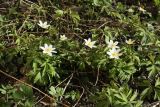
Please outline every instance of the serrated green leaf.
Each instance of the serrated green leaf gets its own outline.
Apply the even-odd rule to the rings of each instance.
[[[56,94],[56,89],[52,86],[51,85],[49,93],[53,96],[57,95]]]

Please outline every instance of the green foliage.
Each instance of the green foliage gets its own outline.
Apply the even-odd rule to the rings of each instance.
[[[159,6],[160,4],[160,0],[154,0],[155,4],[155,5]]]
[[[21,107],[21,106],[25,107],[29,107],[34,106],[35,101],[34,103],[35,98],[33,96],[33,92],[32,88],[29,87],[24,85],[18,85],[15,87],[14,87],[10,85],[5,85],[7,86],[2,85],[0,89],[1,95],[4,95],[4,97],[2,97],[1,96],[0,101],[2,105],[0,106],[5,107],[9,107],[14,104],[15,104],[15,106]]]
[[[116,107],[142,107],[142,105],[143,101],[139,100],[138,99],[138,92],[136,91],[134,91],[127,86],[123,85],[125,86],[117,86],[117,85],[113,83],[114,84],[110,83],[113,85],[107,87],[107,88],[102,89],[102,92],[100,93],[98,93],[98,95],[93,97],[94,101],[98,104],[95,106],[100,107],[111,107],[109,106]]]
[[[34,59],[32,64],[33,70],[29,72],[31,73],[27,74],[31,77],[34,77],[34,83],[40,82],[38,83],[43,84],[48,84],[46,83],[51,82],[53,81],[52,78],[55,77],[59,77],[59,76],[56,72],[54,65],[50,65],[52,64],[50,63],[48,58],[47,60]]]
[[[67,99],[71,99],[72,101],[76,101],[75,100],[79,99],[79,96],[80,98],[79,92],[73,91],[69,91],[71,92],[64,93],[65,90],[64,89],[59,87],[55,88],[56,87],[51,86],[49,92],[49,94],[53,96],[55,98],[56,98],[57,101],[60,101],[63,97]]]
[[[58,101],[61,96],[63,96],[63,91],[64,89],[59,87],[55,88],[52,86],[50,88],[49,94],[50,94],[55,97],[56,97],[57,101]]]
[[[27,78],[27,82],[31,83],[45,92],[47,92],[56,99],[56,103],[66,102],[71,105],[71,106],[80,102],[86,106],[88,102],[95,103],[99,107],[142,107],[144,103],[160,100],[160,78],[159,74],[160,70],[160,37],[159,12],[159,0],[155,0],[148,2],[137,1],[133,2],[126,0],[125,2],[116,0],[76,0],[72,1],[58,0],[36,0],[38,1],[18,0],[16,4],[8,0],[6,4],[3,0],[4,7],[0,8],[0,13],[2,11],[0,18],[0,65],[1,69],[9,74],[21,79],[23,77]],[[33,96],[35,94],[32,89],[24,85],[17,86],[3,85],[0,89],[1,95],[0,102],[7,107],[14,103],[21,107],[22,106],[30,107],[34,105],[35,100]],[[85,96],[88,101],[83,101]],[[113,42],[111,46],[109,46],[111,41]],[[88,97],[92,95],[91,100]],[[5,11],[2,10],[6,7]],[[75,106],[81,106],[80,104]]]

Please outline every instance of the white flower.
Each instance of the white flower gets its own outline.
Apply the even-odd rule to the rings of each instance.
[[[67,39],[68,38],[64,35],[60,35],[60,40],[63,41]]]
[[[126,42],[129,46],[130,45],[134,44],[135,40],[134,40],[128,39],[130,40],[126,40]]]
[[[42,28],[46,29],[51,25],[46,24],[48,23],[46,22],[43,23],[40,19],[38,25]]]
[[[146,12],[146,10],[141,7],[139,7],[139,11],[144,12]]]
[[[127,10],[129,11],[127,12],[133,13],[135,11],[131,8]]]
[[[43,50],[43,53],[48,54],[50,56],[52,56],[52,53],[58,53],[54,50],[56,49],[51,46],[53,45],[50,45],[44,44],[44,47],[41,46],[40,48]]]
[[[117,41],[113,42],[113,40],[111,40],[106,44],[108,44],[108,48],[112,48],[110,49],[115,48],[115,49],[120,47],[116,46],[118,45],[118,42]]]
[[[123,54],[119,53],[120,51],[120,49],[117,49],[113,48],[108,51],[110,52],[107,52],[107,53],[111,59],[116,58],[114,59],[119,59],[119,57]]]
[[[91,48],[97,47],[95,45],[96,41],[91,41],[90,37],[87,41],[87,39],[84,39],[85,43],[85,45]]]

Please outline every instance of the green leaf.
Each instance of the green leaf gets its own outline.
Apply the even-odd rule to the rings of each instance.
[[[64,13],[64,11],[62,10],[56,10],[55,12],[57,17],[62,17]]]
[[[144,99],[149,93],[150,92],[150,88],[146,88],[145,91],[144,89],[140,95],[140,99]]]
[[[57,29],[55,27],[51,26],[49,29],[49,33],[52,37],[53,36],[57,34]]]
[[[53,96],[57,95],[56,94],[56,90],[52,85],[50,88],[49,94],[51,94]]]
[[[53,78],[54,75],[55,77],[56,72],[54,67],[50,64],[48,64],[50,69],[48,70],[51,72],[49,72]]]
[[[128,102],[127,97],[122,93],[118,94],[114,94],[116,95],[114,96],[118,98],[118,100],[122,100],[124,102]]]
[[[156,99],[160,100],[160,89],[159,88],[155,88],[154,90],[155,92],[154,99]]]
[[[25,97],[21,91],[20,92],[16,91],[17,92],[13,93],[13,98],[18,101],[24,98]]]
[[[137,101],[135,105],[135,107],[142,107],[143,101]]]
[[[99,4],[99,0],[93,0],[93,4],[96,6],[101,6]]]
[[[20,38],[18,38],[15,43],[18,45],[20,45],[21,41]]]
[[[41,79],[41,73],[40,72],[35,76],[34,83],[35,83],[39,80]]]
[[[156,80],[155,87],[160,88],[160,78],[159,78]]]
[[[151,77],[156,74],[156,66],[154,65],[151,66],[146,69],[149,70],[149,74],[148,77]]]
[[[135,91],[133,95],[130,99],[130,101],[134,101],[138,94],[136,91]]]
[[[80,20],[80,16],[79,16],[78,12],[73,11],[72,10],[70,15],[74,23],[77,25]]]
[[[46,73],[48,66],[47,68],[48,65],[46,61],[44,64],[43,62],[43,67],[42,76],[43,78],[46,74]]]
[[[122,97],[123,101],[128,102],[128,100],[125,94],[121,93],[120,94]]]
[[[32,97],[33,95],[33,91],[31,87],[27,86],[22,84],[23,85],[20,85],[21,88],[23,93],[24,93],[25,96]]]
[[[0,91],[2,94],[6,94],[7,93],[6,90],[5,90],[1,88],[0,87]]]
[[[135,60],[136,60],[139,65],[140,65],[140,58],[139,57],[135,55],[136,56],[133,56]]]
[[[37,63],[33,62],[33,70],[35,74],[37,70]]]
[[[58,87],[56,88],[57,96],[62,96],[63,94],[63,88]]]

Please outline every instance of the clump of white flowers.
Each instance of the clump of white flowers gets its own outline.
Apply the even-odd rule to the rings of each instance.
[[[60,40],[62,41],[67,40],[67,37],[64,35],[60,35]]]
[[[44,44],[44,47],[40,46],[40,47],[43,51],[43,53],[48,55],[51,56],[52,56],[52,53],[58,53],[54,50],[57,48],[53,48],[53,46],[52,45]]]
[[[119,59],[119,58],[122,54],[121,55],[119,47],[118,45],[117,47],[118,43],[117,41],[113,42],[113,40],[111,40],[106,44],[108,44],[108,48],[110,48],[108,52],[107,53],[111,59]]]
[[[38,24],[41,28],[46,29],[51,25],[47,24],[47,22],[45,22],[43,23],[40,19]]]
[[[87,39],[84,39],[85,43],[85,45],[89,47],[90,48],[95,48],[96,46],[95,45],[96,41],[91,41],[91,39],[89,37],[87,41]]]

